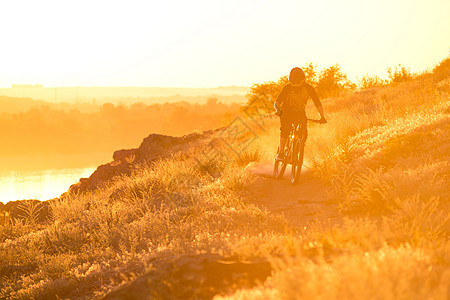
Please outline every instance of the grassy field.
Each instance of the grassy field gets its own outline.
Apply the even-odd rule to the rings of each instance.
[[[268,279],[253,287],[232,286],[216,299],[448,299],[450,295],[449,189],[450,123],[450,59],[446,59],[433,71],[402,82],[389,84],[322,101],[329,123],[325,126],[310,126],[306,153],[306,162],[315,176],[327,184],[330,197],[338,206],[344,221],[340,226],[316,223],[304,228],[296,228],[281,216],[275,215],[255,205],[256,196],[248,190],[256,178],[245,166],[250,162],[271,161],[275,152],[279,133],[277,119],[267,119],[263,130],[256,125],[251,128],[256,138],[239,158],[217,146],[229,159],[212,158],[199,164],[191,157],[202,157],[202,150],[198,149],[148,166],[138,166],[132,175],[117,178],[107,186],[92,193],[70,196],[52,203],[52,218],[47,224],[38,224],[33,218],[33,207],[28,207],[29,217],[26,221],[11,221],[0,227],[0,298],[25,299],[51,299],[62,298],[81,299],[101,297],[154,269],[153,260],[185,254],[215,253],[225,257],[236,257],[242,261],[269,261],[273,271]],[[172,295],[177,295],[177,289],[198,290],[196,298],[201,298],[202,282],[188,286],[173,286]],[[168,275],[167,285],[177,281]],[[171,297],[168,293],[154,298]]]

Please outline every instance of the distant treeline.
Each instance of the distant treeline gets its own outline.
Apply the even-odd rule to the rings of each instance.
[[[41,100],[37,100],[30,98],[23,98],[4,96],[0,96],[0,113],[15,113],[24,112],[37,107],[46,107],[57,110],[69,110],[74,109],[78,110],[82,112],[94,112],[98,110],[98,106],[94,103],[75,103],[71,104],[64,102],[54,103]]]
[[[76,108],[72,107],[68,109],[57,108],[47,105],[40,105],[22,112],[0,112],[0,137],[1,143],[0,156],[22,155],[75,154],[97,152],[109,152],[119,149],[139,146],[142,139],[152,133],[158,133],[172,135],[182,135],[197,131],[213,129],[221,126],[239,111],[240,104],[236,103],[224,104],[216,98],[211,98],[202,104],[195,104],[183,102],[147,105],[143,103],[136,103],[129,105],[117,105],[106,103],[97,107],[96,111],[90,112],[83,112]]]
[[[116,104],[118,99],[143,99],[139,101],[149,104],[155,104],[156,100],[151,103],[147,103],[146,99],[166,98],[175,97],[178,101],[181,99],[191,101],[190,98],[205,97],[220,97],[222,101],[227,103],[227,101],[223,100],[221,96],[239,96],[243,97],[248,91],[249,87],[234,86],[210,88],[195,88],[153,87],[52,87],[44,87],[41,85],[14,85],[10,88],[0,88],[0,95],[12,97],[23,97],[35,99],[39,99],[50,102],[66,102],[70,103],[83,102],[92,102],[93,98],[98,103],[102,104],[109,102]],[[171,100],[158,102],[173,102]]]
[[[24,112],[32,108],[43,106],[47,106],[51,109],[62,110],[66,110],[64,111],[75,109],[85,113],[97,112],[100,106],[106,103],[111,103],[117,105],[130,105],[136,103],[142,103],[146,105],[165,103],[170,103],[185,102],[199,104],[203,104],[212,98],[218,98],[221,102],[226,104],[235,103],[244,103],[246,99],[244,95],[220,95],[198,96],[186,96],[182,95],[164,96],[142,97],[121,96],[111,97],[100,99],[93,98],[89,101],[56,102],[41,100],[41,98],[19,97],[15,97],[0,95],[0,113],[4,112],[11,113]]]

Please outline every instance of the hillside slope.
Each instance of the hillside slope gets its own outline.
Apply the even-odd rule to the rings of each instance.
[[[69,298],[144,299],[202,298],[263,299],[411,298],[446,299],[450,292],[449,192],[450,76],[449,59],[432,72],[411,80],[323,101],[329,122],[326,126],[310,126],[305,164],[311,169],[297,188],[263,176],[255,171],[271,164],[277,145],[278,120],[267,117],[263,123],[249,116],[237,118],[200,147],[148,164],[136,165],[128,172],[113,178],[97,188],[81,193],[71,193],[51,203],[52,219],[43,224],[34,219],[35,208],[29,204],[27,222],[15,221],[0,227],[0,298],[37,299]],[[315,215],[307,212],[315,204],[330,209]],[[282,216],[279,209],[286,211],[286,217]]]

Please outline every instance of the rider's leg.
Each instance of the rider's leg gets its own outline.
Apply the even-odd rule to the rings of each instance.
[[[279,146],[280,152],[281,153],[283,152],[287,141],[287,138],[285,137],[280,136]]]
[[[281,116],[280,121],[281,125],[280,130],[279,149],[278,157],[281,158],[284,156],[284,150],[287,140],[288,139],[292,124],[291,120],[287,114],[285,114]]]
[[[284,149],[288,138],[280,136],[279,145],[279,150],[277,154],[277,159],[282,160],[283,160],[285,155],[284,153]]]

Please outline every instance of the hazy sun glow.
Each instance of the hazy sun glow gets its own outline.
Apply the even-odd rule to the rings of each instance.
[[[327,0],[315,1],[208,1],[204,0],[174,1],[22,1],[1,2],[0,37],[2,44],[0,52],[0,87],[8,87],[14,83],[38,83],[48,86],[196,86],[250,85],[256,82],[275,79],[284,74],[293,66],[314,62],[324,67],[338,62],[351,79],[366,73],[385,76],[386,68],[402,63],[413,71],[421,71],[447,56],[450,45],[450,2],[446,0],[419,1],[415,0],[371,1],[352,0],[336,1]]]

